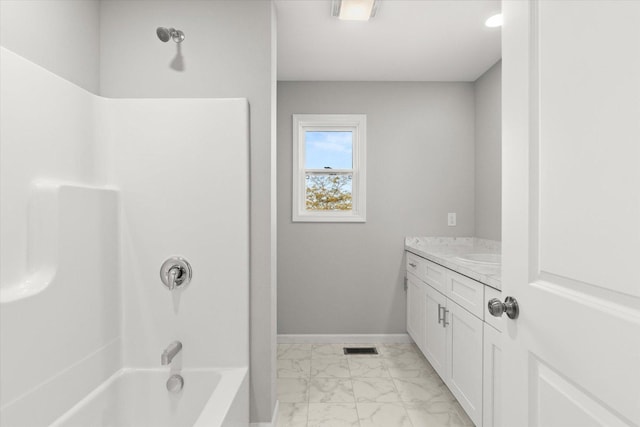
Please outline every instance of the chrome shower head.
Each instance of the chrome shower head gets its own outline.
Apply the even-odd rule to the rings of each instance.
[[[167,28],[162,27],[158,27],[156,31],[158,38],[163,42],[168,42],[170,38],[171,37],[170,32]]]
[[[184,40],[185,36],[183,32],[179,30],[173,28],[157,27],[156,33],[159,39],[163,42],[168,42],[171,38],[175,43],[180,43]]]

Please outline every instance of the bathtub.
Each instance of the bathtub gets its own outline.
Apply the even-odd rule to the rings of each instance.
[[[166,382],[170,375],[168,369],[121,369],[53,423],[51,427],[248,427],[248,377],[246,368],[231,368],[229,369],[184,369],[179,372],[184,377],[184,387],[181,392],[174,394],[167,391]]]

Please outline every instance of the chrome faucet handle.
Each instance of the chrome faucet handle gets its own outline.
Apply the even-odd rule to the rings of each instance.
[[[167,276],[168,276],[168,282],[167,286],[171,291],[175,288],[178,278],[180,278],[181,277],[183,272],[181,268],[177,266],[174,266],[169,269]]]
[[[173,291],[174,289],[183,288],[189,283],[192,277],[192,270],[190,265],[184,258],[175,256],[168,259],[162,264],[160,271],[160,277],[163,283],[168,289]]]

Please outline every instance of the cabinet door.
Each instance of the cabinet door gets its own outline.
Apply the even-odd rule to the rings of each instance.
[[[473,315],[451,300],[448,300],[447,312],[445,317],[447,323],[447,377],[445,381],[456,398],[474,423],[478,426],[482,425],[482,390],[483,354],[483,321]]]
[[[484,324],[484,358],[483,381],[483,427],[501,427],[501,412],[498,406],[501,401],[501,381],[500,377],[501,373],[501,333],[497,330],[488,324]]]
[[[447,304],[447,300],[445,296],[431,287],[426,285],[426,306],[425,337],[426,345],[423,352],[428,360],[436,371],[445,382],[447,373],[446,366],[447,357],[446,352],[447,344],[447,330],[444,324],[440,319],[444,313]]]
[[[420,349],[424,351],[424,330],[425,308],[425,292],[424,288],[426,286],[410,276],[408,276],[407,297],[407,331]]]

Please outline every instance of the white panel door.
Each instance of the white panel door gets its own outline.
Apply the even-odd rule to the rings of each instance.
[[[640,1],[573,1],[503,1],[503,64],[503,295],[516,297],[521,313],[517,319],[506,319],[502,339],[503,393],[502,422],[510,426],[571,427],[640,425]]]
[[[447,305],[447,298],[442,294],[434,289],[430,286],[426,286],[426,294],[425,298],[426,302],[425,337],[426,344],[423,352],[432,366],[444,381],[447,382],[447,374],[446,370],[447,362],[446,344],[447,330],[443,322],[444,312]]]

